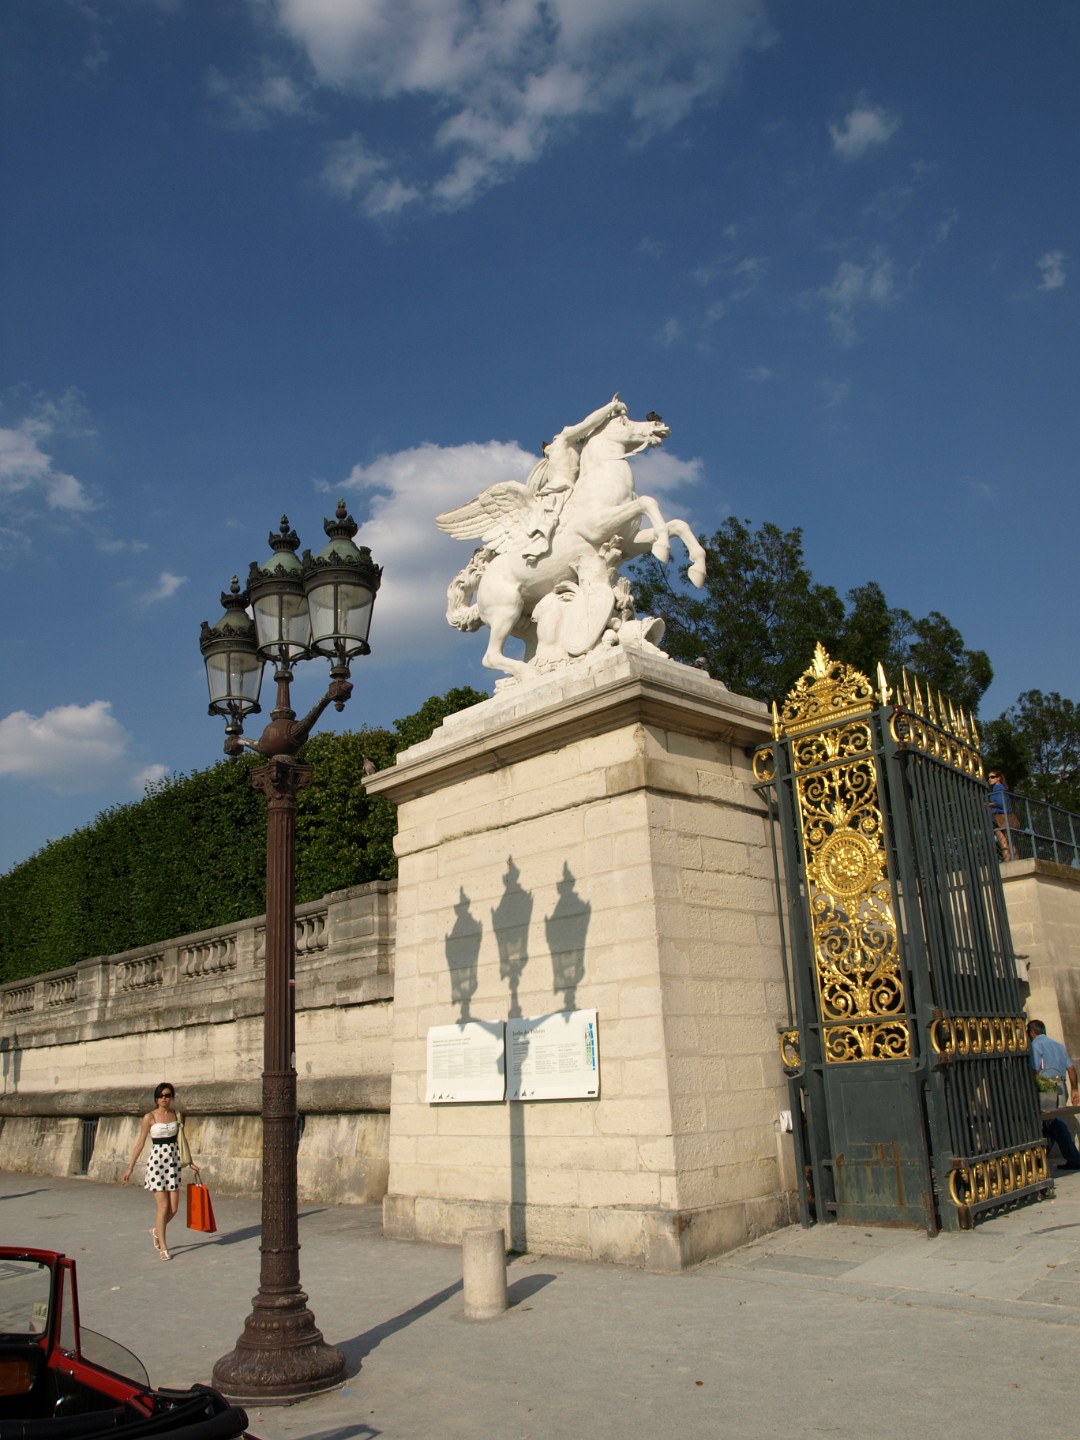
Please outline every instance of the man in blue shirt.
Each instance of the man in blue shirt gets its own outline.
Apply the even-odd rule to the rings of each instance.
[[[1031,1019],[1026,1026],[1030,1042],[1030,1056],[1032,1067],[1037,1073],[1060,1082],[1061,1088],[1068,1084],[1070,1106],[1077,1107],[1080,1103],[1076,1069],[1064,1046],[1048,1037],[1043,1021]],[[1060,1169],[1080,1170],[1080,1154],[1069,1126],[1059,1116],[1043,1119],[1043,1132],[1050,1144],[1057,1144],[1065,1163]]]

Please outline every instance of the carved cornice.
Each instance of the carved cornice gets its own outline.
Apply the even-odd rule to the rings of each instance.
[[[686,735],[725,740],[747,746],[758,746],[769,734],[768,710],[762,703],[730,692],[723,684],[673,661],[618,651],[562,673],[560,679],[501,690],[489,701],[458,714],[429,740],[400,754],[395,766],[365,779],[367,791],[400,803],[479,774],[488,773],[584,738],[611,732],[633,724],[644,724]]]

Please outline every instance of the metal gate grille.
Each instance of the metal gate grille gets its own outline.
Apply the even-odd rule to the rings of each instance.
[[[1047,1192],[1050,1183],[1005,908],[991,831],[977,736],[971,721],[939,700],[936,704],[905,679],[895,700],[880,670],[877,692],[865,675],[832,661],[819,644],[813,663],[774,716],[774,743],[755,756],[756,774],[774,815],[778,875],[793,1023],[781,1035],[781,1054],[789,1074],[803,1188],[803,1218],[923,1224],[930,1230],[970,1225],[977,1212]]]

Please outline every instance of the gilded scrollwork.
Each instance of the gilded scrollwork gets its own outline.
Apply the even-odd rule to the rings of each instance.
[[[786,1070],[796,1071],[801,1068],[800,1038],[798,1029],[784,1029],[779,1036],[779,1045],[781,1062]]]
[[[826,1026],[823,1033],[826,1060],[836,1063],[905,1059],[910,1053],[910,1036],[906,1020],[888,1022]]]
[[[770,744],[758,748],[755,752],[753,758],[753,771],[756,782],[761,785],[771,784],[775,780],[776,772],[776,761],[774,749]]]
[[[827,768],[799,776],[797,780],[821,1016],[824,1025],[838,1024],[842,1033],[823,1036],[827,1060],[837,1062],[902,1058],[911,1052],[905,1015],[906,999],[873,757],[861,753],[860,741],[866,726],[846,726],[828,742],[836,761]]]
[[[867,677],[852,667],[832,660],[819,641],[816,647],[811,665],[795,684],[779,713],[779,725],[783,733],[792,737],[804,730],[815,729],[854,714],[872,712],[876,702],[874,687]]]
[[[967,1164],[958,1164],[949,1174],[949,1192],[954,1204],[960,1208],[1004,1198],[1046,1181],[1050,1177],[1046,1145],[1041,1144],[1002,1155],[992,1156]]]
[[[1024,1016],[959,1016],[937,1015],[929,1025],[930,1046],[934,1053],[954,1059],[959,1058],[1012,1055],[1025,1052],[1029,1046]]]
[[[776,718],[776,729],[790,743],[800,820],[825,1056],[829,1063],[903,1059],[911,1054],[906,997],[886,850],[871,716],[876,702],[875,686],[861,672],[832,660],[819,643],[812,664],[793,689]]]
[[[900,743],[929,755],[956,770],[979,779],[984,779],[984,766],[981,754],[981,742],[974,719],[940,695],[935,700],[929,689],[924,696],[917,683],[903,671],[897,695],[897,705],[890,726],[894,738]]]

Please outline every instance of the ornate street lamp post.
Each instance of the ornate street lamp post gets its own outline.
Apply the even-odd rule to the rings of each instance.
[[[273,554],[263,567],[252,562],[245,591],[234,576],[230,593],[221,595],[226,612],[213,627],[204,622],[200,641],[210,689],[210,712],[227,718],[225,752],[234,759],[247,747],[267,758],[252,774],[252,784],[267,796],[265,1011],[264,1015],[262,1236],[259,1289],[236,1347],[214,1365],[213,1383],[232,1398],[259,1402],[287,1401],[332,1387],[344,1379],[344,1356],[324,1341],[300,1287],[297,1210],[295,1020],[295,824],[297,792],[311,783],[312,769],[294,758],[329,704],[341,712],[351,693],[350,661],[369,652],[368,638],[373,602],[382,577],[367,548],[353,542],[358,527],[341,500],[334,519],[323,522],[329,542],[318,555],[297,559],[298,539],[283,516],[279,533],[269,536]],[[289,702],[294,663],[317,656],[331,660],[329,690],[299,722]],[[276,701],[269,724],[256,742],[243,738],[244,718],[258,712],[263,664],[275,664]]]

